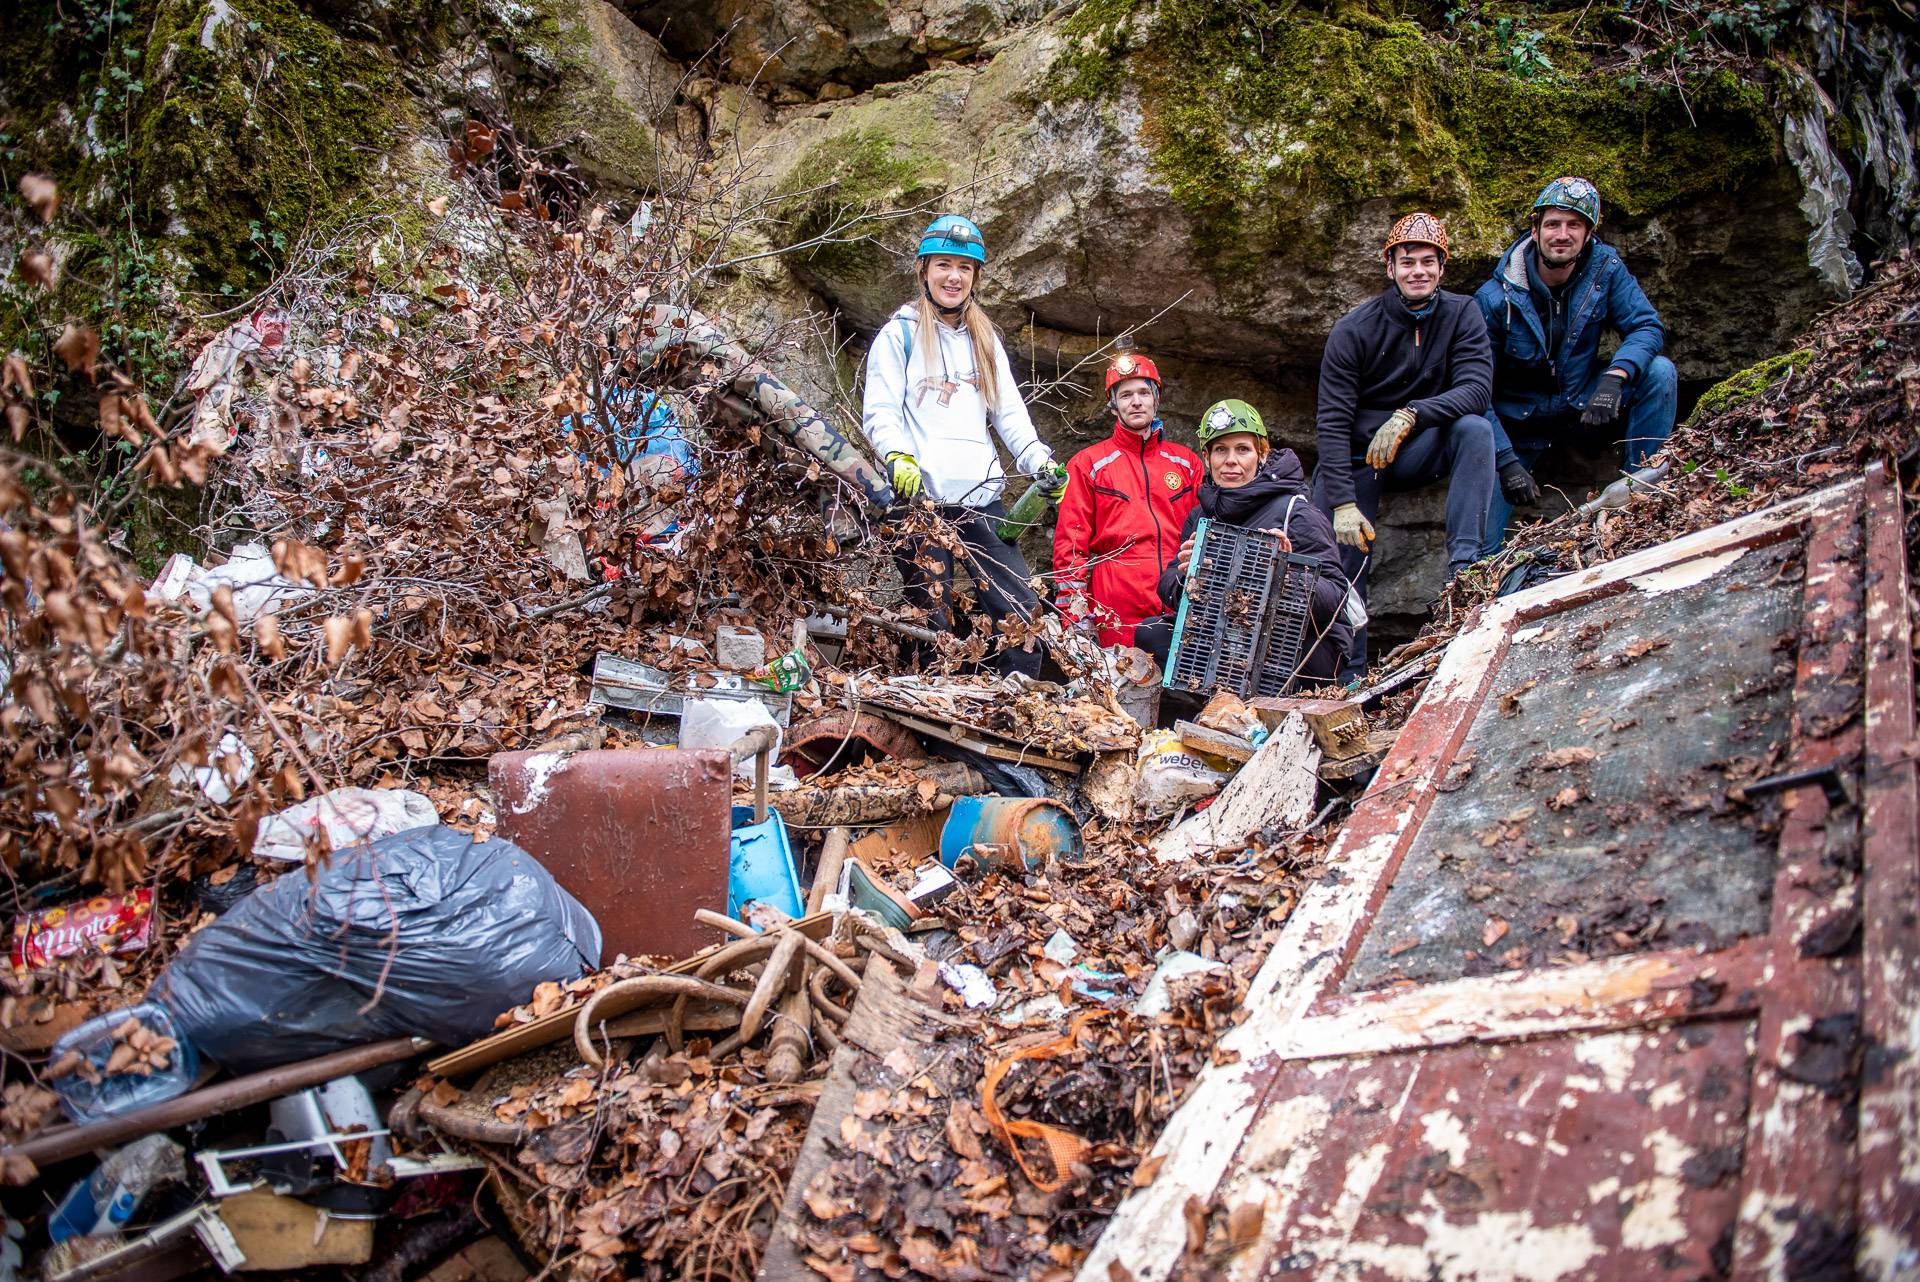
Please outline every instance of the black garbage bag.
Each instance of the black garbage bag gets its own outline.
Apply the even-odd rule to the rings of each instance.
[[[593,918],[533,857],[506,839],[477,841],[457,829],[435,826],[404,831],[337,852],[313,879],[294,871],[259,889],[194,936],[158,978],[151,995],[166,1005],[200,1053],[237,1072],[251,1071],[408,1034],[456,1047],[492,1031],[497,1014],[526,1000],[543,980],[568,981],[599,965],[601,934]]]

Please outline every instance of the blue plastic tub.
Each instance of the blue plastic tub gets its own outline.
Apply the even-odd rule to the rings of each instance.
[[[787,831],[776,809],[769,808],[766,822],[755,824],[751,806],[732,807],[732,824],[727,913],[737,920],[744,920],[743,913],[748,904],[762,901],[796,919],[804,915],[804,903]]]

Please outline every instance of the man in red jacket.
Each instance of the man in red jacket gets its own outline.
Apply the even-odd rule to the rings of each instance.
[[[1205,470],[1193,450],[1166,440],[1158,414],[1163,380],[1154,362],[1140,353],[1122,352],[1107,370],[1106,387],[1116,422],[1110,439],[1077,452],[1068,466],[1068,481],[1059,505],[1054,544],[1054,564],[1058,604],[1066,617],[1096,627],[1102,646],[1133,644],[1135,625],[1163,612],[1156,588],[1162,569],[1175,559],[1185,516],[1194,505]]]

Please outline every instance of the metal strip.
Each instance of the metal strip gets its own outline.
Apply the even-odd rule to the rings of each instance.
[[[1920,966],[1920,925],[1915,915],[1920,899],[1920,763],[1917,759],[1913,638],[1905,536],[1907,516],[1897,477],[1882,469],[1869,479],[1866,592],[1866,771],[1864,779],[1862,1029],[1866,1057],[1860,1101],[1858,1150],[1862,1232],[1856,1256],[1861,1277],[1881,1282],[1920,1276],[1920,992],[1913,979]]]
[[[1757,1009],[1771,951],[1770,941],[1755,938],[1713,953],[1670,951],[1613,957],[1576,966],[1527,971],[1355,995],[1327,1003],[1325,1010],[1290,1026],[1273,1053],[1288,1060],[1332,1058],[1393,1053],[1455,1045],[1518,1040],[1547,1034],[1609,1032],[1664,1022],[1744,1014]]]

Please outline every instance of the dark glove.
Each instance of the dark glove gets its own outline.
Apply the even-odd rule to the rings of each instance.
[[[1620,374],[1610,372],[1602,376],[1587,404],[1581,420],[1586,426],[1600,426],[1614,421],[1618,416],[1623,405],[1625,380]]]
[[[1538,505],[1542,492],[1538,483],[1524,464],[1517,460],[1499,469],[1499,481],[1503,495],[1509,503],[1517,507]]]

